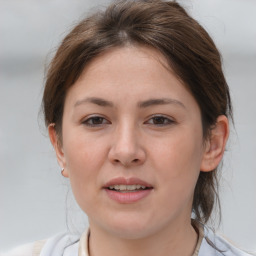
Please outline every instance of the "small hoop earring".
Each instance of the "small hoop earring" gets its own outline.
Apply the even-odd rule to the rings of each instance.
[[[63,175],[64,169],[64,168],[62,168],[61,171],[62,176],[65,176]]]

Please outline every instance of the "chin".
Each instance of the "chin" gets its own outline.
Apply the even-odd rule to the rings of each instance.
[[[148,236],[152,233],[153,228],[152,225],[152,221],[151,223],[144,220],[139,219],[139,218],[135,219],[127,217],[125,218],[119,218],[121,219],[116,218],[112,218],[112,220],[109,224],[108,226],[104,225],[107,231],[120,238],[127,239],[142,239]]]

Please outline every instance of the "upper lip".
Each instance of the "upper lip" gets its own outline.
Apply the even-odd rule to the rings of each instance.
[[[145,181],[142,180],[136,177],[124,178],[126,177],[119,177],[112,179],[105,183],[103,187],[105,188],[116,185],[141,185],[147,187],[152,188],[153,186]]]

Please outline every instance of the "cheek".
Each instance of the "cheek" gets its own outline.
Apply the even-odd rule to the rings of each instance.
[[[162,206],[162,209],[166,209],[162,213],[162,218],[167,218],[170,214],[172,212],[178,216],[184,209],[187,214],[191,214],[192,201],[195,187],[200,171],[200,152],[199,148],[188,140],[185,142],[176,138],[174,145],[169,143],[160,150],[159,151],[158,157],[155,162],[156,176],[157,184],[156,188],[158,192],[158,198],[157,207]]]
[[[102,157],[99,157],[103,154],[104,146],[103,148],[104,143],[102,140],[96,139],[91,136],[87,135],[84,131],[79,131],[82,129],[78,129],[66,134],[65,139],[63,142],[64,153],[67,166],[70,172],[77,172],[77,174],[82,173],[89,173],[85,170],[89,170],[94,168],[94,166],[98,165],[102,162]]]
[[[163,143],[156,148],[156,152],[154,160],[155,169],[158,170],[157,177],[157,182],[159,187],[162,191],[164,195],[176,195],[171,199],[175,201],[175,196],[190,199],[193,194],[194,188],[196,184],[200,170],[202,155],[201,141],[200,136],[194,135],[193,137],[191,133],[181,132],[175,136],[171,137]],[[166,186],[162,186],[163,183]]]
[[[81,135],[82,134],[77,134],[77,136],[71,135],[65,137],[66,139],[64,146],[64,151],[66,163],[66,167],[69,174],[70,181],[72,188],[72,190],[79,204],[79,201],[84,204],[88,200],[90,199],[91,195],[94,190],[92,188],[96,189],[99,185],[98,177],[102,166],[105,160],[105,152],[104,147],[99,145],[96,140],[91,139]]]
[[[168,170],[168,175],[174,178],[179,176],[188,175],[188,176],[193,172],[199,172],[202,156],[202,148],[199,142],[201,141],[195,138],[183,135],[184,136],[177,136],[166,141],[162,144],[157,147],[156,148],[157,155],[155,159],[157,164],[161,165],[165,169],[163,170]]]

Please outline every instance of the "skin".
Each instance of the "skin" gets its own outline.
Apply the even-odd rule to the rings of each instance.
[[[194,190],[200,171],[211,171],[218,165],[222,158],[229,132],[227,117],[219,116],[210,138],[204,141],[203,136],[201,116],[198,104],[190,93],[170,69],[164,57],[153,48],[128,46],[127,47],[112,49],[91,61],[86,67],[79,79],[68,91],[64,107],[62,135],[63,141],[59,142],[53,126],[49,126],[49,134],[57,155],[60,166],[64,168],[64,176],[69,177],[74,195],[81,208],[88,216],[90,224],[90,256],[107,255],[114,255],[120,251],[122,256],[129,255],[192,255],[197,241],[197,235],[190,220],[193,196]],[[116,177],[137,177],[152,185],[153,189],[145,198],[133,203],[123,204],[109,198],[103,187],[105,183]],[[153,99],[161,100],[157,103],[150,100]],[[160,102],[164,99],[169,102]]]

